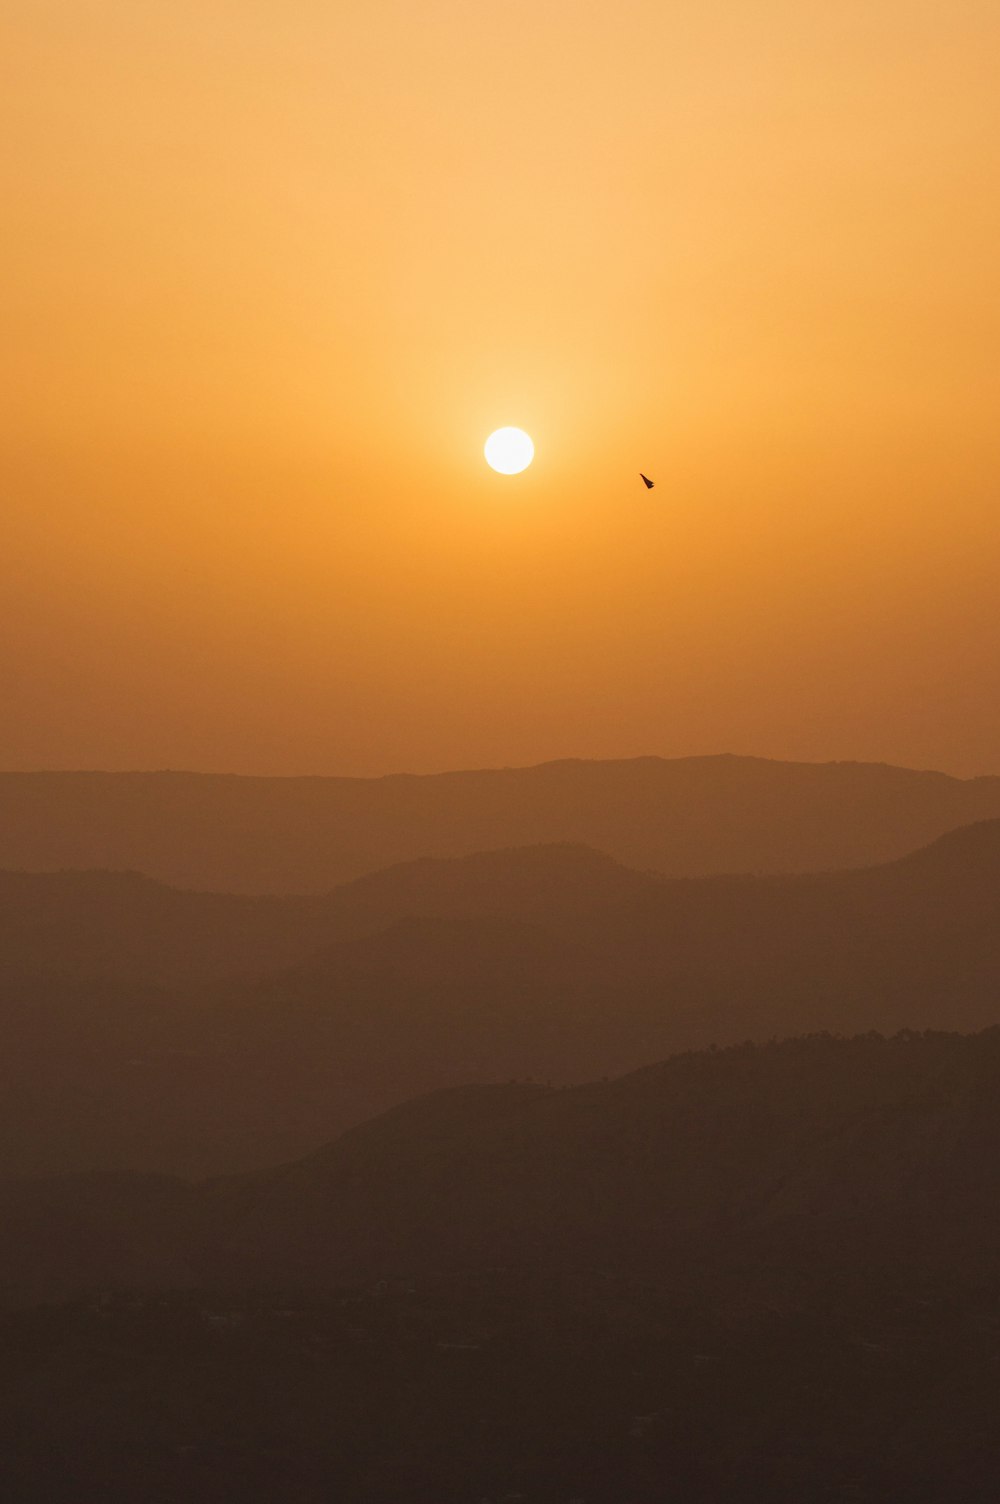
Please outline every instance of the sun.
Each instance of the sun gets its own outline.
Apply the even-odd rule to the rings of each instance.
[[[491,433],[484,446],[484,454],[489,465],[500,474],[509,475],[520,473],[530,465],[534,456],[534,443],[527,433],[517,427],[503,427]]]

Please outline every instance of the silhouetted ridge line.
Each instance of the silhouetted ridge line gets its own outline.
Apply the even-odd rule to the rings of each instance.
[[[784,763],[724,754],[696,759],[567,760],[522,768],[425,775],[390,775],[380,779],[268,778],[177,773],[0,774],[0,866],[35,870],[71,867],[131,868],[184,888],[241,892],[317,892],[390,865],[423,857],[452,857],[508,846],[578,843],[603,851],[629,867],[683,877],[741,871],[769,873],[841,869],[892,860],[959,825],[1000,816],[1000,778],[961,780],[937,773],[858,763]]]
[[[681,1055],[618,1080],[557,1090],[525,1083],[446,1090],[396,1108],[306,1156],[257,1174],[186,1185],[162,1176],[95,1175],[0,1182],[0,1211],[9,1238],[0,1257],[0,1286],[16,1299],[67,1295],[96,1280],[152,1286],[182,1282],[277,1287],[427,1275],[499,1264],[610,1268],[644,1277],[665,1277],[693,1294],[706,1280],[739,1281],[746,1299],[788,1298],[788,1268],[799,1286],[819,1289],[853,1263],[920,1268],[929,1278],[1000,1267],[1000,1226],[994,1204],[1000,1177],[1000,1028],[969,1036],[937,1032],[796,1039]]]
[[[967,865],[984,859],[989,863],[1000,862],[1000,819],[992,818],[957,827],[899,859],[900,864],[923,865],[963,863]]]

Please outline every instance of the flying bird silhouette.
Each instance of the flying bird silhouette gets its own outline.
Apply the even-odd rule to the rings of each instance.
[[[647,489],[652,489],[654,486],[654,482],[641,472],[640,473],[641,478]]]

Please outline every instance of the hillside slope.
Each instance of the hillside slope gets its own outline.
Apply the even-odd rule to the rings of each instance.
[[[974,1037],[814,1038],[682,1056],[617,1081],[560,1091],[522,1085],[450,1090],[404,1105],[301,1160],[259,1175],[195,1185],[144,1176],[93,1176],[0,1184],[0,1486],[25,1504],[76,1504],[82,1493],[116,1504],[181,1497],[204,1504],[234,1495],[259,1504],[324,1504],[333,1497],[383,1504],[468,1504],[469,1500],[659,1504],[799,1504],[803,1498],[837,1504],[993,1504],[1000,1459],[996,1416],[1000,1395],[1000,1030]]]
[[[321,900],[273,901],[177,894],[140,883],[145,929],[130,933],[132,908],[112,903],[101,923],[63,916],[71,943],[61,964],[54,928],[22,926],[19,968],[0,970],[0,1167],[7,1172],[130,1169],[197,1174],[251,1169],[296,1154],[408,1096],[457,1083],[533,1078],[560,1085],[627,1071],[685,1049],[822,1030],[983,1029],[1000,1019],[1000,821],[953,833],[917,855],[880,867],[819,876],[666,880],[634,873],[581,848],[528,849],[418,864],[364,879]],[[145,978],[131,970],[142,959],[138,933],[161,937],[159,968]],[[123,965],[105,975],[88,970],[113,940],[123,926]],[[280,951],[300,951],[291,963],[261,970],[242,963]],[[249,944],[241,946],[245,910],[260,914]],[[31,884],[73,888],[70,878],[28,878]],[[226,954],[239,970],[218,975]],[[119,890],[85,882],[86,894]]]
[[[64,1294],[99,1281],[281,1287],[421,1276],[490,1266],[603,1267],[688,1288],[737,1279],[747,1302],[788,1301],[849,1269],[905,1267],[936,1279],[960,1265],[967,1277],[1000,1273],[1000,1028],[974,1036],[946,1034],[806,1038],[680,1056],[619,1079],[560,1090],[526,1085],[456,1088],[407,1103],[342,1135],[332,1145],[276,1169],[189,1186],[167,1178],[122,1175],[3,1181],[0,1199],[5,1235],[0,1281],[10,1298],[51,1285]]]

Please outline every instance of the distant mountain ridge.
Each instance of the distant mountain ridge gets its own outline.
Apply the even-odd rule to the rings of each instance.
[[[882,866],[816,875],[671,879],[632,870],[577,845],[519,848],[452,859],[426,859],[357,880],[322,897],[268,898],[179,892],[129,874],[0,874],[0,1172],[94,1168],[206,1173],[250,1169],[296,1153],[405,1098],[464,1081],[500,1083],[528,1077],[563,1084],[625,1072],[683,1049],[826,1030],[933,1028],[983,1029],[1000,1021],[1000,820],[944,836],[927,849]]]
[[[665,881],[656,874],[638,873],[589,848],[566,844],[480,852],[454,859],[424,858],[378,871],[318,895],[260,896],[183,890],[135,872],[88,870],[37,872],[0,871],[0,975],[41,973],[92,978],[135,979],[169,985],[195,983],[223,976],[262,973],[296,965],[340,942],[358,939],[402,921],[418,919],[559,919],[649,895]]]
[[[942,774],[860,763],[807,764],[723,755],[711,757],[553,762],[534,767],[378,778],[262,778],[186,773],[0,773],[0,868],[31,870],[74,868],[131,869],[185,888],[241,893],[315,893],[390,865],[429,856],[449,857],[502,847],[571,842],[593,847],[632,867],[685,877],[730,872],[800,872],[854,867],[891,860],[961,825],[1000,816],[1000,777],[958,779]]]

